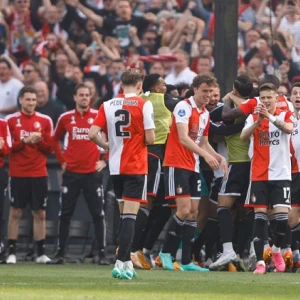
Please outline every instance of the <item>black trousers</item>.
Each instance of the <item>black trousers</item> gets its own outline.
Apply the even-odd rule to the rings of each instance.
[[[62,256],[64,255],[66,243],[68,238],[70,222],[75,210],[78,197],[81,192],[82,191],[89,210],[93,220],[95,231],[95,235],[99,251],[103,250],[105,247],[105,225],[103,205],[104,200],[103,193],[103,188],[97,172],[85,174],[74,173],[66,171],[63,175],[63,181],[61,191],[61,209],[59,217],[60,218],[59,231],[59,250]]]

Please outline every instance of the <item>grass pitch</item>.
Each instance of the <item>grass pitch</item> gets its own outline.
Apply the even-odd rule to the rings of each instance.
[[[110,278],[112,267],[104,267],[86,264],[66,265],[38,265],[31,263],[19,263],[15,265],[0,265],[0,299],[24,299],[28,300],[35,299],[102,299],[129,299],[133,300],[162,299],[172,300],[177,299],[211,299],[216,300],[223,299],[238,300],[259,299],[300,299],[300,273],[292,274],[283,274],[275,273],[262,276],[245,273],[212,272],[208,273],[180,272],[173,272],[160,270],[138,271],[138,279],[129,281],[114,279]]]

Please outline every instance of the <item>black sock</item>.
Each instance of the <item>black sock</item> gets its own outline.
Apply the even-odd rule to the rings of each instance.
[[[267,215],[264,213],[262,213],[258,212],[260,213],[255,213],[254,227],[253,232],[253,239],[255,251],[257,259],[257,261],[261,261],[263,260],[264,242],[264,232],[265,228],[267,225]]]
[[[218,219],[209,217],[206,224],[206,235],[207,237],[205,246],[205,250],[206,260],[213,257],[213,252],[214,244],[215,246],[217,240],[220,236],[219,231]]]
[[[143,247],[149,250],[151,250],[153,247],[156,241],[170,217],[171,213],[171,209],[167,206],[165,207],[161,206],[156,208],[154,206],[153,213],[155,210],[155,214],[153,217],[152,221],[152,225],[149,231],[145,240]]]
[[[175,258],[179,245],[181,241],[181,237],[183,222],[179,217],[175,214],[171,220],[166,234],[165,240],[162,251],[164,253],[171,253],[172,257],[174,257]]]
[[[274,235],[274,245],[279,248],[281,247],[284,237],[285,237],[288,224],[288,213],[277,213],[276,216],[276,225]]]
[[[300,242],[300,223],[297,224],[297,225],[292,228],[291,227],[292,237],[292,242],[291,246],[293,252],[294,251],[299,249],[298,242]]]
[[[99,256],[102,251],[103,253],[106,246],[106,239],[105,241],[106,232],[105,219],[103,215],[99,216],[94,217],[94,228],[95,236],[97,243],[98,255],[99,253]]]
[[[117,259],[123,262],[131,260],[130,259],[130,252],[133,238],[134,234],[135,225],[136,215],[132,214],[123,214],[122,228],[121,229],[119,237],[119,247],[117,257]]]
[[[232,218],[230,210],[228,207],[222,207],[222,206],[217,208],[217,212],[219,223],[220,232],[221,238],[223,244],[228,242],[232,242],[232,236],[233,232],[232,223]]]
[[[237,224],[238,228],[238,232],[237,245],[238,248],[237,251],[240,256],[241,259],[242,257],[243,259],[245,250],[247,247],[247,242],[249,241],[248,228],[248,218],[246,217],[242,217]]]
[[[9,255],[13,254],[16,255],[16,240],[9,239],[8,242]]]
[[[183,265],[187,265],[191,262],[192,246],[194,239],[195,232],[197,227],[197,222],[194,220],[185,220],[184,223],[182,230],[182,259],[181,261]]]
[[[200,251],[206,241],[207,236],[206,232],[206,228],[208,228],[205,226],[197,238],[194,242],[192,246],[192,252],[195,261],[200,261]]]
[[[284,249],[291,248],[292,240],[292,235],[291,228],[288,226],[287,225],[286,233],[284,237],[281,245],[281,249]]]
[[[37,255],[38,257],[44,255],[45,253],[45,240],[43,239],[44,240],[35,241],[35,242],[37,246]]]
[[[248,218],[247,226],[248,224],[247,229],[247,236],[249,236],[249,240],[252,241],[253,239],[253,235],[254,219],[254,212],[253,210],[249,210],[247,213],[247,220]]]
[[[144,233],[145,229],[147,225],[149,215],[149,211],[147,208],[141,207],[140,208],[137,215],[135,226],[135,233],[132,245],[132,247],[131,251],[134,252],[135,252],[142,249],[139,249],[139,243],[141,238]]]

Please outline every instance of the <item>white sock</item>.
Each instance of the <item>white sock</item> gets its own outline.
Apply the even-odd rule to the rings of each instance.
[[[274,245],[272,247],[272,252],[275,253],[280,253],[281,251],[279,250],[282,250]]]
[[[257,262],[257,265],[264,265],[265,267],[265,263],[264,260],[261,260]]]
[[[296,250],[292,251],[293,255],[294,256],[299,255],[299,250]]]
[[[122,261],[118,260],[117,260],[115,264],[115,266],[119,268],[119,269],[123,269],[123,267],[124,263]]]
[[[253,240],[250,244],[250,250],[249,251],[250,255],[254,254],[255,256],[255,250]]]
[[[151,251],[145,248],[143,248],[143,253],[145,254],[149,254],[150,252]]]
[[[228,243],[223,243],[223,253],[228,253],[233,252],[233,246],[232,242],[226,242]]]
[[[131,271],[133,269],[133,265],[132,261],[125,261],[123,267],[123,268],[128,267]]]

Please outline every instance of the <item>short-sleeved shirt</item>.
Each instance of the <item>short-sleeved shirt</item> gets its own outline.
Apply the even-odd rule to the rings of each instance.
[[[148,24],[148,22],[142,17],[140,17],[132,16],[131,20],[127,21],[124,21],[119,18],[108,18],[104,19],[103,25],[102,29],[109,35],[113,35],[118,39],[120,43],[120,47],[124,49],[125,48],[129,47],[131,40],[129,33],[131,26],[135,26],[137,28],[139,37],[147,28]]]
[[[95,119],[93,124],[103,129],[108,134],[109,148],[109,166],[111,175],[131,175],[148,174],[148,154],[147,147],[145,143],[145,130],[155,129],[152,103],[141,98],[134,94],[120,94],[117,97],[102,104]]]
[[[291,170],[290,147],[290,134],[285,133],[265,118],[254,132],[251,138],[251,142],[249,151],[253,154],[252,158],[251,175],[251,181],[257,181],[282,180],[291,180]],[[294,124],[294,118],[292,112],[284,112],[277,108],[274,115],[281,120],[285,122]],[[251,115],[247,119],[244,128],[247,128],[256,122],[258,115]]]
[[[193,97],[188,98],[178,103],[175,108],[173,113],[171,129],[169,135],[167,143],[166,151],[165,155],[164,166],[180,168],[192,171],[199,173],[199,155],[196,154],[184,147],[180,142],[177,129],[177,123],[188,124],[188,136],[195,144],[199,144],[203,136],[208,136],[209,130],[210,120],[209,113],[205,107],[199,109],[196,104]]]
[[[291,156],[292,168],[292,173],[299,173],[300,171],[300,120],[296,118],[295,122],[295,126],[291,135],[291,152],[292,158]]]

